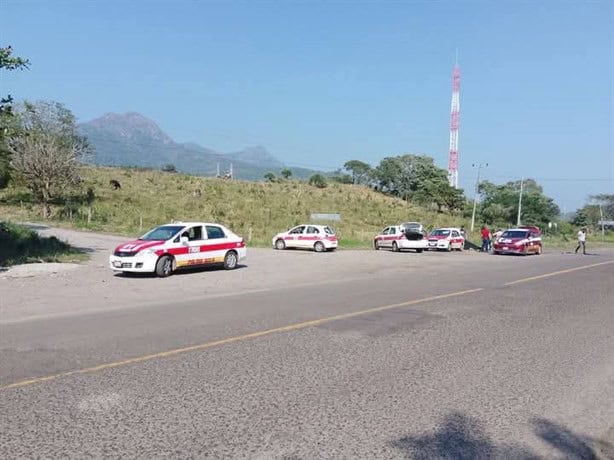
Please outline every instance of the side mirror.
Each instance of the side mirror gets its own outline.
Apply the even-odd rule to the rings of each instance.
[[[180,239],[180,243],[183,245],[187,245],[189,241],[189,238],[185,236],[181,236]]]

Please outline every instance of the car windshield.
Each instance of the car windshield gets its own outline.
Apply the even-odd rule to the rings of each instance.
[[[505,231],[501,236],[501,238],[526,238],[528,233],[527,231],[517,230],[514,230],[510,231]]]
[[[171,238],[184,228],[184,226],[180,226],[164,225],[166,226],[161,226],[154,229],[139,238],[139,240],[152,241],[165,241]]]
[[[325,227],[324,228],[324,229],[327,234],[334,235],[335,233],[333,229],[331,227],[327,226]]]
[[[440,229],[436,229],[438,230],[434,230],[431,234],[433,236],[446,236],[450,235],[450,230]]]

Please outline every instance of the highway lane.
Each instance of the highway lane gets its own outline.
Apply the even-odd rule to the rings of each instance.
[[[609,259],[555,255],[536,258],[502,258],[470,259],[460,273],[456,266],[415,273],[408,280],[403,272],[381,278],[332,282],[195,301],[7,324],[2,327],[2,384],[115,362],[118,366],[2,390],[0,396],[4,410],[0,448],[2,456],[83,455],[257,457],[340,457],[383,458],[425,455],[428,459],[443,451],[494,453],[507,457],[586,455],[606,447],[614,421],[614,318],[612,308],[614,268]],[[230,338],[235,340],[169,355],[159,353]],[[347,314],[355,315],[311,324],[305,322]],[[511,285],[506,283],[545,274],[553,275]],[[124,360],[154,354],[147,360],[129,363]],[[244,335],[271,330],[254,338]],[[289,325],[296,326],[282,331],[272,330]],[[451,296],[428,300],[443,293]]]

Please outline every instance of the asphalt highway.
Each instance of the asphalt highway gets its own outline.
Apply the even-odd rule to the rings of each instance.
[[[175,300],[150,300],[141,306],[71,314],[5,323],[0,327],[0,457],[25,457],[256,458],[614,458],[614,252],[604,250],[593,256],[554,253],[531,257],[475,256],[430,270],[372,272],[368,278],[333,280],[185,300],[178,291]],[[391,260],[411,255],[388,254]]]

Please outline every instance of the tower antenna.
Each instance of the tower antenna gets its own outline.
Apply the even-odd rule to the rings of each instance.
[[[456,63],[453,70],[452,81],[452,97],[451,104],[450,127],[449,158],[448,156],[448,179],[451,186],[458,188],[458,143],[460,120],[460,68],[458,64],[458,48],[456,51]]]

